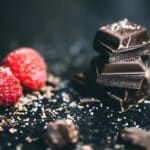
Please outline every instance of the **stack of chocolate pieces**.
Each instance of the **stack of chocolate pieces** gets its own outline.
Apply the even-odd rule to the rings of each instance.
[[[143,101],[147,93],[148,84],[146,74],[148,66],[148,62],[150,51],[150,37],[148,32],[146,28],[131,22],[126,19],[117,22],[109,25],[104,26],[99,28],[96,34],[93,45],[95,50],[99,53],[98,57],[93,59],[93,67],[96,73],[95,79],[95,83],[99,89],[99,95],[105,95],[105,99],[110,99],[110,101],[116,102],[116,105],[119,109],[119,111],[123,112],[127,110],[137,103]]]
[[[122,95],[116,93],[114,94],[113,90],[107,91],[106,92],[109,96],[114,98],[120,100],[121,104],[121,111],[124,111],[134,104],[132,102],[138,102],[143,99],[146,94],[147,83],[146,74],[148,63],[149,55],[150,51],[149,46],[150,39],[148,31],[143,27],[134,23],[128,21],[128,19],[124,19],[110,25],[103,26],[97,31],[96,36],[94,42],[94,47],[96,51],[100,53],[100,55],[105,58],[106,62],[103,68],[96,64],[96,71],[97,75],[96,79],[96,83],[102,86],[111,87],[116,89],[117,88],[124,91]]]

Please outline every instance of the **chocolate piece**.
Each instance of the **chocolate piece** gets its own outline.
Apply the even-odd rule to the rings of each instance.
[[[46,131],[45,138],[45,143],[51,147],[51,146],[62,147],[68,144],[73,144],[77,142],[78,138],[79,130],[78,132],[78,127],[74,124],[72,120],[68,119],[64,119],[60,120],[56,120],[55,122],[49,124]]]
[[[146,68],[144,64],[142,63],[144,62],[136,61],[132,62],[128,62],[120,61],[121,62],[117,62],[106,64],[103,71],[101,75],[120,75],[124,74],[129,75],[129,74],[144,75],[145,73],[145,68]]]
[[[128,110],[134,106],[135,104],[143,102],[145,97],[146,97],[147,93],[147,91],[148,85],[146,80],[144,80],[142,85],[140,89],[138,90],[128,89],[112,88],[107,88],[106,91],[108,97],[110,101],[110,105],[112,103],[114,103],[116,107],[117,107],[119,112],[124,112]]]
[[[125,51],[121,53],[115,54],[111,53],[107,53],[108,56],[106,57],[109,57],[109,62],[113,62],[128,58],[137,56],[148,57],[150,54],[150,43],[144,45],[143,46],[133,50],[129,52],[127,51]]]
[[[131,128],[127,128],[123,130],[122,135],[121,135],[124,140],[127,141],[131,141],[131,143],[134,143],[132,144],[137,145],[147,150],[150,150],[150,131],[147,131],[140,128],[132,127]]]
[[[124,60],[120,60],[120,61],[107,64],[105,66],[102,72],[100,73],[99,74],[99,69],[97,69],[97,76],[98,74],[96,81],[99,84],[105,86],[125,88],[134,89],[140,89],[143,81],[145,78],[146,64],[147,66],[146,62],[144,62],[140,56],[135,56],[137,57],[132,57]]]
[[[101,47],[105,47],[110,51],[113,53],[119,53],[125,51],[129,51],[137,48],[142,46],[144,44],[149,42],[149,34],[147,30],[143,27],[134,23],[128,21],[128,19],[124,19],[122,20],[112,24],[101,27],[97,32],[94,42],[94,47],[97,51],[102,52],[104,52],[104,49],[101,49]]]
[[[97,81],[98,84],[105,86],[118,87],[122,88],[135,89],[140,89],[144,79],[145,78],[144,75],[135,75],[137,74],[133,75],[133,74],[131,75],[100,75],[98,76],[96,81]]]
[[[94,82],[89,83],[89,80],[83,80],[85,81],[84,84],[79,84],[78,82],[78,85],[76,89],[82,96],[91,97],[97,98],[101,100],[102,100],[105,105],[110,107],[114,110],[121,113],[126,111],[133,107],[135,104],[143,102],[147,94],[148,84],[146,79],[141,83],[140,88],[141,89],[127,89],[123,88],[106,86],[102,86],[101,84],[97,84]],[[90,100],[91,102],[92,105],[92,102],[97,103],[100,101]],[[80,105],[84,104],[84,100],[82,104],[82,102],[79,102]],[[86,79],[86,77],[84,74],[84,79]],[[86,105],[86,100],[85,103]],[[118,84],[120,84],[119,82]],[[139,82],[138,83],[139,85]],[[131,87],[131,84],[130,85]]]
[[[142,75],[146,74],[144,73],[147,67],[148,63],[147,59],[143,60],[144,59],[140,56],[137,56],[133,57],[128,57],[115,62],[109,63],[107,65],[106,63],[102,72],[102,67],[97,67],[100,65],[96,64],[97,74],[98,76],[99,74],[106,75],[113,75],[130,74],[138,74]]]
[[[146,91],[143,90],[144,88],[141,90],[128,90],[118,91],[118,94],[116,89],[116,91],[113,90],[112,92],[111,90],[106,92],[108,95],[108,96],[111,106],[113,103],[120,113],[122,113],[130,109],[135,105],[138,103],[139,103],[143,102],[146,94]]]

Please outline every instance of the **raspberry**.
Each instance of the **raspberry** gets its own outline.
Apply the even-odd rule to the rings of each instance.
[[[14,103],[21,97],[22,93],[22,88],[19,80],[14,76],[9,68],[0,67],[0,105],[6,105]]]
[[[17,77],[24,86],[30,89],[35,90],[39,89],[40,88],[45,84],[47,75],[46,69],[46,65],[44,60],[40,54],[33,49],[31,48],[22,47],[24,48],[19,48],[8,54],[6,58],[4,59],[3,64],[4,66],[8,66],[16,77]]]

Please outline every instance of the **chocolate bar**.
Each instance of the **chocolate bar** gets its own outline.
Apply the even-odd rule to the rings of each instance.
[[[140,74],[144,75],[145,73],[146,66],[145,65],[142,61],[141,59],[137,59],[137,60],[129,62],[127,61],[123,61],[123,60],[121,61],[107,64],[106,63],[104,69],[101,75],[114,75],[129,74],[127,75],[132,74],[138,74],[142,75]]]
[[[131,51],[149,43],[150,39],[149,34],[145,27],[138,25],[129,21],[127,20],[129,19],[124,19],[115,23],[101,27],[97,32],[94,41],[94,48],[99,52],[106,53],[107,50],[111,52],[112,53],[119,53],[124,52]]]
[[[120,61],[107,64],[106,63],[102,72],[99,71],[99,68],[95,67],[97,68],[97,77],[96,82],[101,85],[106,86],[118,87],[123,88],[136,89],[140,89],[141,86],[143,81],[145,78],[145,74],[147,66],[147,62],[143,60],[140,56],[135,56],[137,57],[132,57],[127,59],[121,60]]]
[[[96,80],[98,84],[105,86],[118,87],[122,88],[135,89],[140,89],[144,79],[145,79],[144,75],[100,75],[96,78],[98,79]]]

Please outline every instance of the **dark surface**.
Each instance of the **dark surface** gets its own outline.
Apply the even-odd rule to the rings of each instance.
[[[150,18],[149,11],[150,0],[142,0],[129,0],[123,1],[117,0],[113,1],[107,0],[97,0],[93,1],[89,0],[72,1],[68,0],[47,0],[43,1],[38,0],[24,1],[17,0],[11,1],[7,0],[3,1],[1,0],[0,9],[0,58],[3,58],[7,52],[19,46],[30,46],[37,49],[45,58],[48,64],[48,70],[56,74],[66,78],[77,72],[83,71],[91,60],[93,55],[96,55],[92,47],[93,39],[95,35],[97,28],[102,25],[108,24],[126,17],[132,21],[145,26],[149,28],[149,22]],[[19,121],[17,128],[18,128],[18,132],[14,134],[10,134],[7,130],[11,127],[7,127],[3,134],[0,133],[0,149],[15,149],[17,144],[23,143],[23,149],[47,149],[39,138],[43,133],[44,129],[43,128],[46,122],[65,117],[69,114],[74,118],[76,123],[79,125],[81,133],[79,143],[89,143],[99,150],[110,147],[114,149],[116,143],[122,143],[122,141],[118,139],[119,131],[125,127],[135,126],[139,126],[145,129],[150,129],[150,120],[149,116],[150,108],[150,104],[147,100],[145,103],[136,106],[129,111],[123,114],[114,113],[110,108],[102,105],[102,103],[94,105],[87,105],[80,109],[77,107],[71,107],[69,103],[79,101],[80,95],[75,92],[72,89],[70,85],[64,85],[65,88],[61,88],[53,99],[42,101],[44,100],[39,101],[42,105],[56,111],[55,117],[51,117],[41,120],[41,109],[40,105],[34,115],[30,110],[35,107],[35,103],[29,106],[27,116]],[[67,93],[71,96],[69,102],[64,102],[61,95],[63,91]],[[9,116],[8,112],[14,111],[12,109],[1,108],[0,115],[4,115]],[[35,138],[35,142],[30,144],[24,139],[28,136]],[[126,150],[137,149],[126,143]],[[36,123],[31,125],[33,118],[38,118]],[[29,126],[25,128],[20,126],[29,122]],[[29,117],[29,121],[25,119]],[[18,139],[14,139],[17,135]],[[63,107],[63,110],[58,109]],[[122,148],[125,147],[123,143]]]
[[[149,116],[150,106],[150,102],[145,100],[145,103],[137,105],[127,112],[123,114],[119,114],[111,109],[111,108],[105,105],[100,101],[97,100],[94,102],[89,103],[87,102],[84,103],[85,99],[83,99],[78,93],[74,91],[72,87],[64,82],[62,82],[60,89],[56,93],[56,94],[53,98],[35,101],[31,104],[27,105],[27,111],[26,115],[18,116],[22,119],[13,116],[11,112],[14,112],[13,106],[12,108],[5,108],[1,109],[0,113],[6,116],[4,117],[7,118],[15,117],[15,125],[10,125],[4,128],[4,131],[0,135],[0,149],[3,150],[10,149],[14,149],[21,144],[23,149],[29,149],[38,150],[47,149],[43,142],[43,134],[45,131],[45,124],[56,119],[64,118],[68,118],[72,117],[75,122],[80,128],[80,138],[78,143],[74,146],[63,148],[70,150],[79,150],[79,145],[83,143],[91,144],[97,150],[103,150],[107,148],[115,149],[116,145],[120,144],[120,150],[137,150],[137,148],[129,144],[125,144],[120,138],[120,133],[123,128],[133,126],[140,127],[146,129],[150,129],[150,120]],[[42,110],[43,106],[45,110],[50,108],[54,114],[43,118]],[[10,134],[9,129],[13,127],[18,130],[14,134]],[[33,140],[30,144],[27,137],[29,137]],[[79,102],[82,98],[83,104],[79,106]],[[68,95],[67,97],[63,95]],[[36,111],[33,109],[37,109]]]

